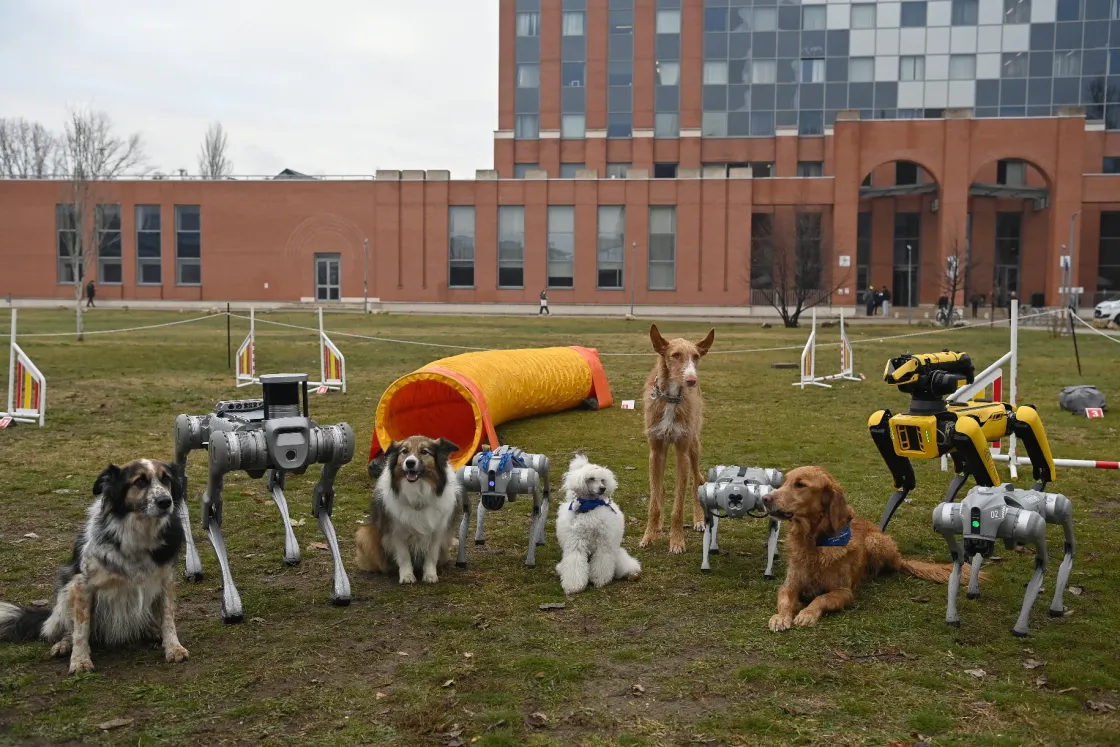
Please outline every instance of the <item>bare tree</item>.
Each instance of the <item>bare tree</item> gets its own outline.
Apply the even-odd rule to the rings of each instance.
[[[213,122],[207,131],[198,156],[199,175],[205,179],[223,179],[232,173],[233,165],[227,154],[227,135],[220,122]]]
[[[958,293],[962,292],[966,278],[970,273],[969,263],[971,259],[967,251],[962,253],[959,240],[955,235],[948,244],[951,251],[946,260],[946,270],[941,282],[942,297],[939,301],[937,321],[946,327],[953,326],[954,322],[953,315],[957,305]],[[962,299],[962,306],[968,300]]]
[[[822,214],[818,212],[796,212],[792,219],[781,213],[769,214],[769,220],[759,220],[763,214],[756,215],[752,225],[751,289],[777,310],[787,328],[797,328],[801,312],[827,301],[846,281],[846,275],[835,283],[823,258],[831,255],[822,231]]]
[[[102,112],[85,109],[72,109],[60,141],[60,175],[66,179],[58,215],[60,259],[65,259],[63,281],[74,283],[77,339],[83,341],[83,279],[96,275],[102,233],[110,211],[102,209],[106,182],[132,172],[143,172],[145,156],[140,136],[136,133],[124,138],[117,135],[108,116]]]
[[[57,137],[39,122],[30,122],[22,118],[0,118],[0,178],[32,179],[49,177],[54,174],[58,166],[59,145]]]

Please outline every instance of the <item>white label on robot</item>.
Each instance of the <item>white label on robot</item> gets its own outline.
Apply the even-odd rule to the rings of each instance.
[[[635,400],[623,400],[621,403],[621,409],[626,410],[631,410],[635,409]]]

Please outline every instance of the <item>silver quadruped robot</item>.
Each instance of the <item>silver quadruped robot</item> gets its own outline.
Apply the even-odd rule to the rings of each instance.
[[[1010,484],[999,486],[973,488],[961,503],[944,502],[935,508],[933,514],[934,529],[946,537],[953,563],[948,592],[947,623],[958,627],[960,623],[957,602],[962,565],[966,557],[971,557],[971,575],[967,593],[969,600],[979,597],[979,574],[983,559],[992,557],[997,539],[1002,539],[1009,550],[1020,544],[1030,544],[1036,548],[1034,573],[1027,585],[1022,607],[1013,631],[1016,636],[1027,636],[1030,612],[1041,591],[1048,560],[1046,541],[1046,523],[1061,525],[1064,531],[1064,556],[1058,571],[1055,593],[1048,612],[1052,618],[1064,615],[1063,595],[1072,569],[1075,548],[1072,502],[1063,495],[1035,490],[1016,489]]]
[[[480,493],[477,511],[476,545],[485,544],[484,525],[486,512],[500,510],[507,500],[514,501],[518,495],[532,495],[533,501],[528,550],[524,563],[527,567],[535,567],[535,548],[544,545],[550,494],[549,461],[544,454],[530,454],[512,446],[501,446],[495,451],[485,450],[476,455],[471,464],[460,468],[457,475],[463,490],[462,502],[463,514],[460,528],[457,567],[466,568],[466,547],[470,516],[470,492]]]
[[[781,486],[784,480],[783,474],[778,470],[753,467],[727,466],[720,465],[710,469],[708,473],[708,481],[698,488],[698,497],[704,511],[705,523],[701,571],[711,571],[709,554],[719,554],[718,539],[719,518],[741,518],[745,516],[763,518],[769,516],[762,498]],[[773,568],[781,522],[771,517],[769,521],[769,535],[767,547],[767,562],[763,577],[774,579]]]
[[[347,422],[322,427],[308,417],[308,378],[306,374],[272,374],[259,377],[264,398],[219,402],[212,414],[202,416],[178,415],[175,424],[175,460],[182,470],[184,496],[187,492],[186,461],[190,451],[208,448],[209,480],[201,501],[201,520],[219,561],[223,583],[221,618],[227,623],[240,623],[243,618],[242,604],[231,574],[227,550],[221,529],[223,484],[226,473],[243,470],[254,480],[268,472],[268,487],[284,522],[285,536],[284,562],[290,566],[300,563],[300,551],[291,525],[284,489],[286,473],[301,475],[314,463],[324,464],[313,492],[312,509],[333,556],[334,576],[330,602],[337,606],[349,605],[351,597],[349,579],[343,567],[337,537],[331,519],[335,495],[334,482],[339,469],[352,460],[355,448],[354,434]],[[180,512],[186,535],[186,577],[194,581],[202,577],[201,563],[191,533],[186,500]]]

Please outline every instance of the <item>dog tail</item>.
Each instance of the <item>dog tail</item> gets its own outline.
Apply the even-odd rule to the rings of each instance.
[[[357,531],[355,539],[356,549],[355,561],[359,569],[366,572],[374,573],[383,571],[381,548],[377,528],[371,523],[361,524]]]
[[[923,561],[911,560],[903,558],[899,570],[920,579],[931,581],[943,584],[948,584],[952,570],[952,564],[944,563],[932,563]],[[962,565],[961,582],[966,582],[970,580],[971,568],[967,565]],[[981,580],[987,580],[987,574],[981,572],[980,576]]]
[[[12,604],[0,602],[0,641],[31,641],[42,637],[42,629],[51,614],[51,609],[39,609],[27,608]]]

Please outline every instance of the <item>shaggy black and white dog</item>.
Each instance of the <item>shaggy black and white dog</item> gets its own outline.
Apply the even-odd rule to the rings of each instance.
[[[87,522],[76,538],[71,562],[60,571],[53,609],[34,609],[0,602],[0,640],[32,640],[40,638],[53,643],[52,655],[63,656],[70,653],[70,674],[92,671],[90,641],[109,646],[124,644],[147,638],[161,638],[167,662],[187,661],[188,652],[178,640],[174,617],[174,584],[179,553],[185,534],[177,512],[183,500],[179,471],[173,466],[154,460],[140,459],[121,467],[110,465],[98,477],[92,489],[97,498],[87,510]]]

